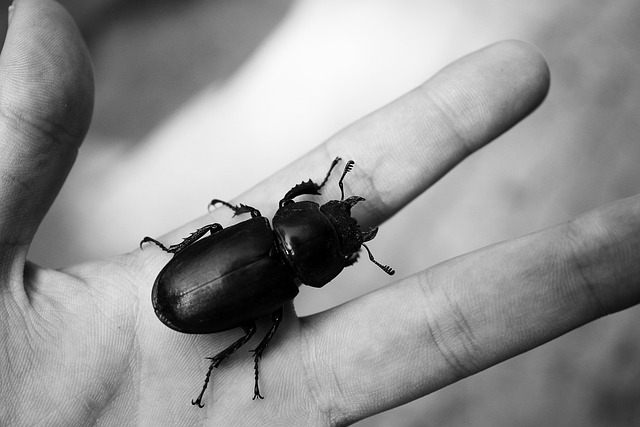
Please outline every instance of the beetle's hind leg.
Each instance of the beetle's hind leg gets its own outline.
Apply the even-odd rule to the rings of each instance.
[[[212,235],[218,232],[224,228],[219,223],[212,223],[214,224],[209,224],[199,229],[194,232],[188,237],[184,238],[182,242],[167,247],[159,241],[150,237],[144,237],[140,243],[141,248],[144,243],[150,242],[160,247],[163,251],[174,254],[189,246],[206,234],[208,232]]]
[[[211,363],[205,378],[205,380],[201,391],[196,400],[192,400],[192,405],[196,405],[201,408],[205,406],[201,402],[204,393],[207,388],[210,378],[213,369],[218,367],[221,362],[226,359],[232,354],[249,341],[249,339],[256,333],[256,326],[255,323],[243,327],[245,335],[236,341],[227,348],[213,357],[209,357]]]
[[[225,201],[217,199],[213,199],[208,206],[215,207],[215,205],[220,204],[230,209],[234,212],[234,217],[245,213],[249,213],[253,218],[262,216],[259,210],[251,206],[243,204],[233,205]]]
[[[255,374],[254,393],[254,400],[257,398],[263,399],[263,397],[260,393],[259,388],[259,362],[265,349],[266,349],[270,341],[274,335],[282,319],[283,313],[283,308],[281,307],[272,314],[272,325],[270,329],[263,339],[253,351],[254,357],[254,370]]]

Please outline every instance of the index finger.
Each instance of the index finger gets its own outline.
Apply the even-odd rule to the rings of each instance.
[[[424,191],[465,158],[506,131],[535,109],[545,97],[549,87],[549,72],[545,61],[536,48],[523,42],[508,41],[498,43],[466,56],[443,70],[424,84],[338,133],[328,141],[237,199],[250,200],[257,205],[268,206],[273,203],[268,198],[275,194],[284,194],[293,183],[307,178],[318,179],[323,176],[331,160],[337,156],[355,160],[356,166],[351,173],[351,179],[345,181],[346,192],[367,198],[367,209],[359,212],[359,220],[364,227],[376,225],[388,218]]]
[[[366,198],[367,208],[354,212],[362,228],[374,227],[393,215],[434,183],[465,158],[506,131],[534,110],[546,96],[549,85],[549,71],[544,59],[534,46],[520,41],[506,41],[492,45],[460,59],[417,88],[342,130],[318,147],[238,197],[234,201],[259,206],[263,216],[272,217],[277,207],[273,196],[282,196],[296,183],[309,179],[319,180],[326,174],[328,166],[335,157],[355,160],[356,165],[345,182],[345,193]],[[205,222],[216,222],[220,213],[215,210],[208,215],[172,231],[162,238],[175,241]],[[326,188],[321,198],[331,198]]]

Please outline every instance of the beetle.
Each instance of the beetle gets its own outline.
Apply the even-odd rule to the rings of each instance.
[[[322,205],[309,200],[294,201],[298,196],[319,195],[334,168],[341,160],[338,156],[332,163],[323,181],[319,185],[310,179],[291,188],[280,201],[271,224],[256,208],[243,204],[234,205],[218,199],[211,200],[210,206],[222,205],[232,210],[234,215],[249,214],[251,218],[226,228],[217,223],[210,224],[198,229],[179,243],[167,247],[159,241],[150,237],[144,237],[139,245],[149,242],[174,255],[156,277],[152,292],[152,304],[157,317],[169,328],[187,334],[208,334],[241,327],[245,334],[217,355],[206,358],[211,360],[200,395],[190,403],[203,408],[202,399],[213,369],[250,340],[256,331],[256,319],[271,315],[272,326],[254,351],[254,400],[262,397],[258,385],[259,368],[258,363],[281,322],[284,304],[295,297],[301,284],[319,288],[331,281],[346,267],[356,262],[361,247],[365,248],[371,261],[389,275],[396,273],[393,269],[376,261],[365,243],[373,239],[379,231],[377,227],[363,232],[351,214],[352,207],[366,199],[358,196],[344,197],[343,180],[355,163],[351,160],[347,162],[338,183],[341,193],[341,200],[331,200]]]

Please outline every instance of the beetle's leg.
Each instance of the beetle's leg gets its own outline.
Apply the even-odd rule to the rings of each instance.
[[[336,157],[333,161],[323,181],[319,185],[310,179],[310,180],[301,183],[296,185],[288,191],[278,205],[281,207],[288,203],[296,197],[303,195],[320,195],[320,190],[326,183],[332,171],[337,164],[341,161],[341,157]]]
[[[219,223],[212,223],[214,224],[209,224],[199,229],[194,232],[188,237],[184,238],[182,242],[167,247],[163,244],[157,240],[147,236],[140,243],[140,248],[145,243],[150,242],[155,244],[160,247],[164,251],[170,253],[176,253],[189,246],[206,234],[208,231],[212,235],[218,232],[224,228]]]
[[[324,186],[328,180],[334,167],[341,161],[341,157],[336,157],[332,162],[328,171],[325,177],[321,183],[317,188],[318,190]]]
[[[257,398],[263,399],[263,396],[260,394],[258,380],[259,382],[259,361],[261,358],[264,351],[267,347],[270,341],[274,335],[282,319],[283,313],[283,308],[281,307],[272,314],[272,319],[273,323],[272,326],[261,342],[259,344],[252,352],[254,353],[254,370],[255,374],[254,395],[253,399],[255,400]]]
[[[213,369],[218,367],[221,362],[227,358],[245,344],[256,333],[256,325],[254,323],[249,325],[243,326],[244,336],[236,341],[223,351],[212,357],[208,357],[211,361],[211,363],[205,378],[204,384],[200,393],[196,400],[192,400],[192,405],[196,405],[201,408],[204,406],[201,402],[204,393],[208,385],[211,374]]]
[[[262,216],[258,209],[255,208],[248,205],[243,204],[233,205],[225,201],[223,201],[218,199],[214,199],[210,202],[209,206],[214,206],[217,204],[221,204],[227,207],[233,211],[235,216],[237,216],[245,213],[249,213],[253,218]]]

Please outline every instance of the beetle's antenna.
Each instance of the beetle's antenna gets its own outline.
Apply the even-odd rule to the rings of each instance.
[[[346,164],[343,172],[338,183],[339,187],[341,191],[341,201],[345,200],[344,199],[344,192],[343,181],[345,177],[346,174],[352,170],[354,164],[354,160],[349,160]]]
[[[376,261],[368,247],[363,243],[362,246],[365,248],[368,253],[369,259],[380,268],[389,275],[393,275],[395,274],[395,270],[391,267],[387,265],[384,265]]]

